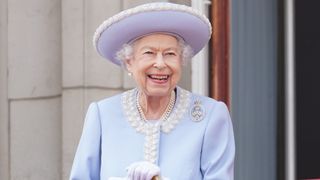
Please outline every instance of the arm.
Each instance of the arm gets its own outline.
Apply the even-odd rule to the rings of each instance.
[[[101,127],[98,107],[96,103],[92,103],[89,107],[85,120],[83,130],[74,160],[70,176],[70,180],[81,180],[79,179],[88,180],[100,180],[100,157],[101,153],[100,149],[101,137]]]
[[[203,174],[203,179],[206,180],[208,179],[213,180],[233,180],[234,168],[235,147],[233,129],[231,119],[227,108],[225,104],[221,102],[217,102],[219,103],[214,108],[209,115],[210,120],[208,122],[204,136],[204,141],[202,146],[201,165],[201,170]]]

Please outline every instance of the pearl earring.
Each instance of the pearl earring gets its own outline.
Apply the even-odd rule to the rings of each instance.
[[[128,72],[128,76],[130,76],[131,78],[132,74],[131,72],[130,72]]]

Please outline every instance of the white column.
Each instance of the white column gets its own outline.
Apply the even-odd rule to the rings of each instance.
[[[192,83],[192,92],[203,95],[208,96],[209,92],[209,70],[208,66],[209,66],[208,46],[207,46],[203,49],[193,58],[192,63],[192,69],[191,73]],[[202,0],[192,0],[192,6],[208,16],[208,4],[210,4],[210,1]]]

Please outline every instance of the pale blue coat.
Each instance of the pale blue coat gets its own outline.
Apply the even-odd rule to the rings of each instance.
[[[235,150],[234,135],[231,121],[228,110],[225,104],[210,98],[190,93],[190,103],[181,120],[170,133],[161,132],[159,140],[157,164],[161,170],[161,175],[173,180],[233,180]],[[93,103],[89,106],[80,142],[75,157],[72,168],[70,179],[97,180],[106,180],[110,177],[126,177],[126,169],[131,163],[144,160],[144,134],[138,132],[128,123],[121,100],[122,94],[121,94]],[[196,100],[201,102],[204,112],[203,119],[198,122],[194,121],[191,111],[193,104]],[[179,94],[183,90],[178,87],[176,104],[179,103]]]

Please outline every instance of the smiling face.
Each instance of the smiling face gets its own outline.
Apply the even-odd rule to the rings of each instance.
[[[126,61],[127,70],[132,73],[135,80],[139,88],[145,95],[150,96],[169,96],[171,92],[176,86],[181,76],[182,63],[181,54],[181,50],[177,39],[171,35],[159,34],[153,34],[141,38],[137,40],[133,43],[133,54],[132,58]]]

